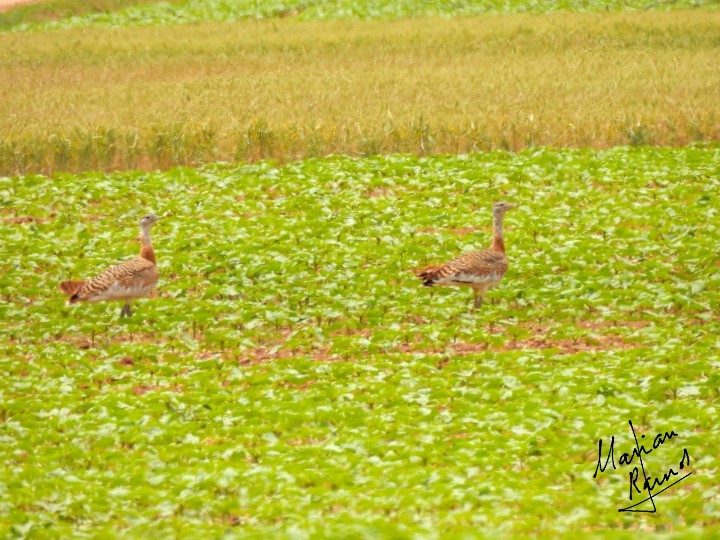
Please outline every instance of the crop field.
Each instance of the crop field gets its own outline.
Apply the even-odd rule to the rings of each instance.
[[[0,178],[0,335],[5,351],[0,358],[0,537],[64,538],[73,533],[91,536],[351,538],[524,537],[634,537],[643,530],[682,538],[720,535],[718,402],[720,357],[720,149],[702,147],[677,149],[535,150],[448,156],[318,157],[287,164],[219,164],[165,171]],[[173,213],[155,226],[153,237],[161,276],[157,297],[136,303],[134,317],[119,322],[119,304],[66,305],[57,285],[62,279],[83,279],[134,254],[137,217],[148,211]],[[411,270],[489,244],[491,203],[500,199],[520,204],[505,217],[510,271],[480,309],[473,312],[469,290],[424,288]],[[631,420],[639,436],[674,431],[679,436],[644,458],[648,474],[660,476],[688,451],[692,476],[656,497],[657,514],[618,513],[628,502],[628,468],[609,469],[595,479],[599,439],[617,438],[615,459],[632,448]]]
[[[360,156],[395,153],[422,155],[550,147],[677,146],[720,141],[718,93],[720,86],[720,10],[680,10],[626,13],[491,14],[450,18],[425,17],[395,20],[312,20],[286,19],[125,28],[89,28],[0,34],[0,175],[111,170],[151,170],[224,161],[293,160],[337,154]]]

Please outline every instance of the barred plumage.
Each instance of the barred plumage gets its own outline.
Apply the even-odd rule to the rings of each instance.
[[[461,255],[442,265],[429,266],[417,272],[418,277],[423,280],[424,286],[468,286],[473,289],[475,298],[474,307],[478,308],[482,304],[483,298],[487,290],[497,285],[508,270],[508,261],[505,255],[504,242],[502,234],[502,219],[505,213],[516,205],[501,202],[494,205],[493,210],[493,216],[494,232],[491,247],[486,250],[472,252]]]
[[[142,248],[139,256],[133,259],[110,268],[88,281],[67,281],[60,283],[60,289],[69,296],[68,303],[73,304],[77,302],[97,302],[111,300],[120,300],[125,302],[121,312],[121,317],[132,315],[130,304],[132,300],[143,297],[148,296],[157,283],[159,275],[155,262],[155,258],[150,237],[150,227],[161,218],[154,215],[147,215],[140,219],[140,223]]]

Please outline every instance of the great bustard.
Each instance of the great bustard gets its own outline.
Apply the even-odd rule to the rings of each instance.
[[[124,301],[119,317],[132,316],[131,305],[132,300],[143,297],[148,296],[156,284],[159,276],[150,235],[151,226],[162,218],[156,215],[151,214],[143,216],[140,220],[140,231],[141,251],[138,257],[110,268],[88,281],[65,281],[60,283],[60,288],[65,294],[69,295],[68,304],[73,304],[77,302],[95,302],[117,300]]]
[[[442,265],[429,266],[417,272],[418,277],[423,280],[424,286],[470,286],[474,292],[474,308],[479,308],[482,304],[485,293],[500,282],[508,267],[502,231],[502,223],[504,214],[517,205],[503,202],[498,202],[493,207],[493,220],[494,232],[490,249],[466,253]]]

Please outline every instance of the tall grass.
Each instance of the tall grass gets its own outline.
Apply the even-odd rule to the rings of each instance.
[[[720,141],[720,113],[716,104],[720,75],[719,12],[677,11],[672,13],[515,15],[391,21],[259,21],[160,28],[95,29],[0,36],[0,174],[96,169],[159,168],[217,160],[291,159],[333,153],[360,155],[394,152],[419,154],[549,146],[682,145],[697,141]]]

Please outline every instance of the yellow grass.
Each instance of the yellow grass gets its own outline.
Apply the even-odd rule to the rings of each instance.
[[[146,168],[221,159],[254,159],[268,157],[283,160],[330,153],[427,152],[460,152],[498,148],[518,149],[532,145],[605,147],[624,144],[682,145],[695,141],[720,141],[720,38],[720,12],[712,10],[616,14],[487,15],[473,18],[310,22],[280,20],[147,28],[77,30],[0,36],[0,174],[92,168]]]

